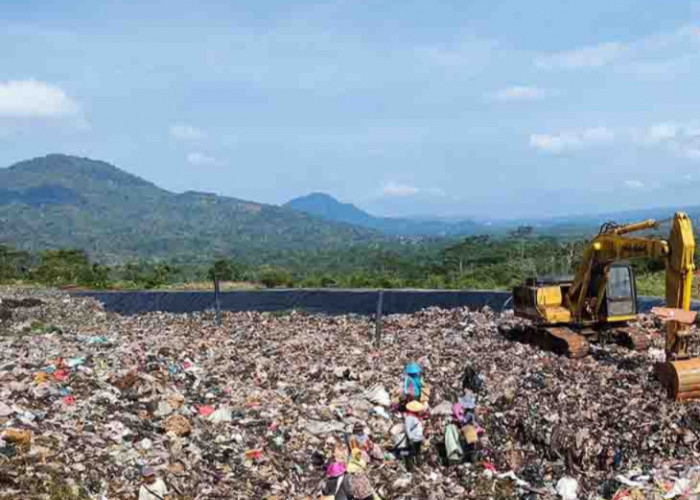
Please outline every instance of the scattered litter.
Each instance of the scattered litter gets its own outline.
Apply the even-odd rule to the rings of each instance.
[[[326,467],[352,443],[360,448],[370,483],[381,498],[522,498],[530,500],[685,498],[700,492],[700,470],[692,466],[700,446],[700,403],[675,404],[653,376],[653,360],[663,355],[663,335],[651,335],[650,349],[639,353],[614,344],[598,345],[588,357],[573,360],[507,339],[502,331],[521,322],[508,312],[429,309],[409,315],[386,315],[383,320],[383,344],[379,349],[367,339],[374,326],[368,317],[303,314],[222,313],[219,327],[212,312],[179,315],[158,312],[126,317],[104,312],[98,302],[53,291],[0,289],[2,299],[34,299],[31,307],[16,307],[0,332],[0,493],[15,498],[49,498],[52,478],[84,491],[84,499],[225,498],[297,499],[318,498]],[[425,369],[425,379],[431,389],[422,462],[409,474],[392,452],[392,442],[405,436],[398,400],[399,384],[406,362],[418,360]],[[458,425],[465,442],[476,449],[468,463],[444,465],[439,454],[446,423],[453,423],[452,404],[461,402],[467,423]],[[637,325],[651,333],[659,331],[658,319],[644,316]],[[29,324],[54,326],[23,330]],[[700,346],[690,343],[693,356]]]
[[[556,483],[556,491],[559,496],[564,500],[576,500],[578,492],[578,483],[575,478],[567,477],[563,477]]]

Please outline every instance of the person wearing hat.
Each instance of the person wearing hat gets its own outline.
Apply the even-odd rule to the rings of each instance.
[[[144,467],[141,472],[141,474],[143,481],[139,491],[138,500],[169,500],[169,498],[166,485],[161,478],[156,478],[155,472],[152,467]]]
[[[425,408],[423,404],[417,401],[410,401],[406,406],[404,421],[405,428],[410,448],[410,453],[406,458],[406,464],[407,470],[412,471],[414,462],[418,466],[422,465],[421,451],[422,445],[425,439],[423,420]]]
[[[356,422],[353,426],[352,434],[348,440],[348,447],[351,454],[355,449],[359,449],[363,453],[365,460],[369,460],[370,455],[372,458],[383,459],[383,454],[376,444],[371,439],[369,435],[365,431],[365,429],[361,422]]]
[[[478,446],[478,426],[474,413],[475,409],[474,398],[464,397],[460,399],[460,402],[452,405],[454,423],[459,425],[461,429],[460,433],[463,441],[466,457],[469,462],[475,462],[478,454],[477,450]]]
[[[321,500],[354,500],[351,477],[346,474],[346,465],[342,462],[334,462],[328,466],[326,471],[327,479],[322,491]]]
[[[353,495],[355,500],[373,500],[375,496],[374,488],[372,486],[367,471],[367,463],[363,456],[363,453],[358,449],[354,449],[352,453],[350,461],[347,468],[348,473],[352,476],[352,487]]]

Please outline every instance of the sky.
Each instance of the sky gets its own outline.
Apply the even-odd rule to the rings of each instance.
[[[673,205],[700,205],[700,1],[616,0],[527,0],[441,0],[347,0],[315,2],[272,0],[131,1],[127,0],[0,0],[0,166],[51,153],[73,154],[107,161],[172,191],[197,190],[277,205],[310,192],[321,191],[380,215],[498,218],[543,217]]]

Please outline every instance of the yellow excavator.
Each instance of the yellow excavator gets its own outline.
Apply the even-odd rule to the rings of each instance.
[[[672,217],[669,239],[631,235],[636,232],[658,228],[663,221],[649,220],[638,223],[623,225],[608,223],[602,226],[599,233],[585,248],[581,264],[572,280],[547,280],[531,279],[513,289],[513,303],[516,316],[529,319],[534,323],[512,333],[517,338],[572,357],[586,356],[589,349],[589,341],[600,341],[612,338],[630,344],[634,348],[641,349],[645,348],[645,337],[642,331],[627,323],[637,318],[637,293],[633,270],[627,261],[639,258],[656,258],[664,261],[666,270],[666,311],[667,326],[665,347],[666,361],[656,366],[656,373],[676,400],[700,398],[700,359],[691,358],[688,351],[689,325],[696,317],[690,310],[695,244],[691,220],[686,214],[678,212]]]

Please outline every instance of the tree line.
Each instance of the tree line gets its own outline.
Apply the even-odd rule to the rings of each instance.
[[[440,239],[351,246],[342,250],[259,251],[222,256],[209,263],[181,256],[166,260],[134,259],[109,265],[100,260],[91,259],[85,251],[78,249],[53,249],[32,253],[0,244],[0,283],[22,282],[54,286],[74,286],[105,289],[156,288],[182,283],[210,281],[216,278],[222,281],[246,282],[263,287],[418,288],[459,289],[508,289],[527,278],[538,275],[571,275],[580,261],[586,241],[580,239],[565,239],[536,235],[531,227],[521,227],[504,237],[472,236],[457,240]],[[654,261],[640,261],[634,263],[642,280],[662,270],[662,263]]]

